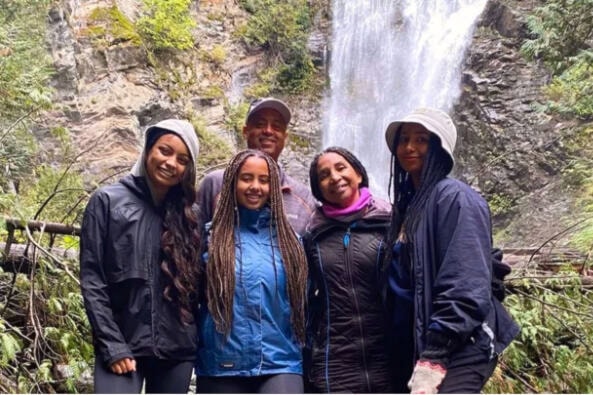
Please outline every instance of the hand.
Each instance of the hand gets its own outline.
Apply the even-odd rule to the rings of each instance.
[[[131,358],[123,358],[114,362],[110,366],[111,371],[116,374],[125,374],[131,372],[136,371],[136,363],[135,359]]]
[[[416,363],[410,381],[408,382],[408,386],[412,394],[436,394],[446,374],[446,368],[442,365],[438,363],[434,363],[427,360],[420,360]]]

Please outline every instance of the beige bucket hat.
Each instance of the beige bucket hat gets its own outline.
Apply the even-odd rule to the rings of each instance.
[[[453,153],[457,139],[457,130],[448,114],[441,110],[433,108],[419,108],[399,120],[394,121],[389,124],[385,132],[385,137],[387,145],[392,154],[396,156],[395,143],[396,134],[400,126],[404,123],[417,123],[425,127],[426,129],[440,138],[442,148],[446,151],[454,165],[454,158]]]

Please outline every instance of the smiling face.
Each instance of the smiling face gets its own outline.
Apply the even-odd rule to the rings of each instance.
[[[358,200],[360,196],[359,186],[362,181],[362,177],[343,156],[333,152],[328,152],[319,157],[317,165],[317,174],[319,182],[319,186],[324,200],[329,204],[343,208],[350,206]]]
[[[253,156],[247,158],[239,170],[236,183],[236,200],[239,205],[248,209],[254,210],[259,209],[266,204],[270,196],[270,175],[267,163],[265,159]]]
[[[278,111],[269,108],[265,108],[258,111],[250,117],[247,124],[243,129],[243,135],[246,140],[248,148],[262,151],[269,154],[276,162],[284,147],[287,139],[287,125],[284,119]]]
[[[396,153],[398,161],[403,170],[409,173],[416,190],[418,188],[423,167],[428,150],[431,133],[422,125],[415,123],[404,123],[401,128],[398,143],[397,141]]]
[[[187,167],[192,165],[192,160],[187,147],[181,138],[175,134],[168,133],[161,136],[150,149],[146,157],[145,165],[147,176],[151,182],[154,191],[160,196],[164,196],[170,188],[180,183]]]

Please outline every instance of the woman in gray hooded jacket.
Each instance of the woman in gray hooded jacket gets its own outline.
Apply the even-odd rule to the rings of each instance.
[[[197,213],[194,209],[196,172],[195,167],[199,147],[197,137],[191,124],[185,121],[168,119],[146,129],[144,151],[130,173],[114,184],[100,188],[91,196],[83,217],[80,248],[81,288],[92,331],[95,353],[94,389],[96,393],[139,393],[145,383],[145,393],[186,393],[188,389],[195,357],[197,338],[194,311],[199,280],[200,234]]]

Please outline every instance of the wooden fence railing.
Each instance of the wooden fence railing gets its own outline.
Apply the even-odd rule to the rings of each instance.
[[[79,236],[80,234],[80,227],[58,223],[39,221],[25,221],[15,218],[5,217],[4,219],[7,232],[6,243],[0,243],[0,250],[3,251],[3,256],[0,260],[0,264],[5,270],[28,273],[30,269],[30,259],[29,257],[35,246],[31,239],[33,232],[38,232],[47,233],[53,235],[57,234]],[[55,256],[67,258],[75,258],[79,255],[76,251],[66,250],[59,248],[49,247],[46,251]],[[16,243],[15,231],[22,231],[26,232],[29,242],[25,244]]]

